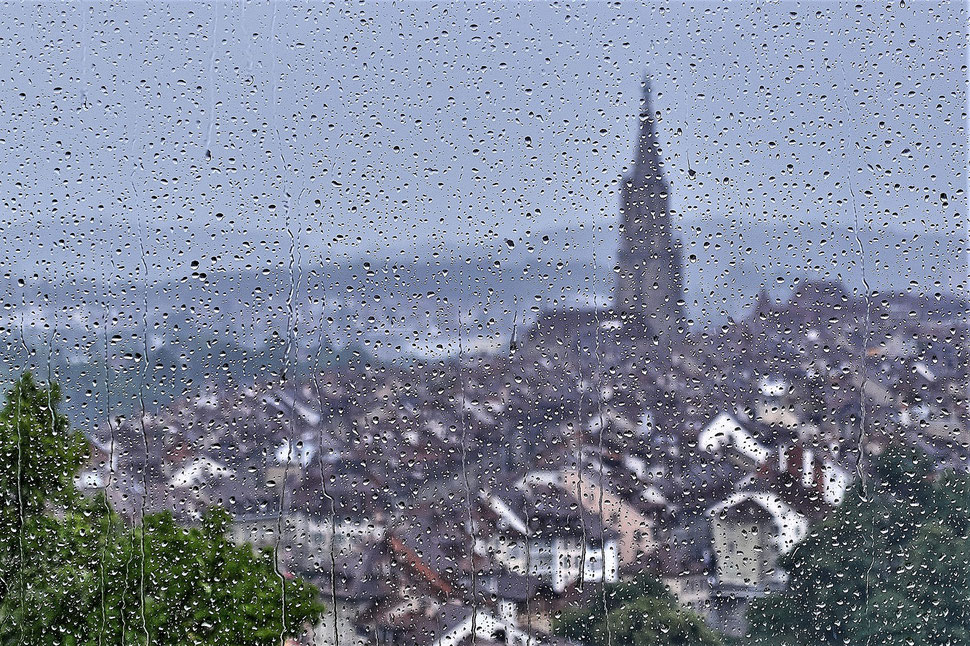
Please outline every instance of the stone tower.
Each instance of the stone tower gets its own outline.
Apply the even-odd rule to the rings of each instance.
[[[618,313],[640,315],[649,325],[654,333],[669,338],[680,335],[685,327],[681,256],[671,230],[668,202],[669,187],[663,176],[659,145],[655,129],[656,115],[651,106],[649,82],[645,80],[640,116],[640,125],[633,170],[623,180],[621,195],[621,228],[618,254],[617,281],[613,307]]]

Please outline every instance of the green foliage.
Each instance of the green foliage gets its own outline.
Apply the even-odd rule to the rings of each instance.
[[[83,438],[68,431],[66,422],[47,403],[49,393],[38,388],[28,374],[19,380],[0,416],[0,446],[4,447],[3,459],[8,461],[12,446],[13,467],[17,467],[18,438],[21,478],[11,478],[5,468],[2,495],[18,513],[0,528],[3,542],[15,555],[4,569],[0,602],[0,644],[126,644],[258,646],[279,645],[281,635],[299,635],[304,622],[317,623],[323,610],[314,587],[297,579],[282,579],[277,573],[271,552],[254,553],[250,545],[235,545],[225,536],[232,518],[223,510],[210,510],[197,528],[182,528],[169,513],[147,515],[141,525],[127,525],[102,497],[87,499],[75,492],[73,480],[87,452]],[[27,471],[36,469],[47,475],[23,477]],[[53,387],[50,402],[58,401]]]
[[[72,480],[87,456],[87,443],[82,435],[71,431],[65,417],[57,412],[60,394],[56,385],[46,390],[37,385],[29,373],[24,373],[8,393],[5,405],[0,411],[0,556],[7,572],[17,569],[23,550],[18,539],[23,525],[30,522],[44,512],[47,502],[67,506],[76,495]],[[5,576],[0,581],[0,594],[4,592]]]
[[[753,604],[749,614],[756,643],[783,646],[826,644],[876,644],[885,645],[970,643],[970,481],[965,474],[949,473],[934,481],[927,456],[911,448],[893,447],[874,464],[876,479],[852,495],[780,563],[791,574],[787,592],[767,597]]]
[[[598,598],[591,608],[566,611],[554,624],[556,634],[589,646],[715,646],[723,643],[720,637],[708,627],[700,616],[679,606],[669,590],[657,579],[644,575],[633,581],[607,585],[605,604]]]

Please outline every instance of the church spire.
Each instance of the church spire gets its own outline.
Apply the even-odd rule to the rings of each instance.
[[[652,106],[649,80],[645,78],[639,113],[639,125],[633,167],[621,188],[621,232],[617,257],[617,282],[614,297],[614,309],[622,313],[633,313],[643,317],[654,331],[669,338],[680,334],[685,320],[680,251],[674,239],[670,220],[668,186],[664,178],[656,129],[657,115]]]
[[[633,174],[631,179],[634,184],[641,185],[650,181],[660,179],[661,165],[659,146],[656,134],[656,125],[657,117],[652,105],[651,90],[651,85],[649,77],[645,76],[641,83],[643,90],[640,104],[639,121],[639,130]]]

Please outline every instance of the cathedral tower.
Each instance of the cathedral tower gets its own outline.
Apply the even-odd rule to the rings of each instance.
[[[635,160],[633,170],[624,178],[621,193],[621,226],[614,307],[616,312],[639,315],[649,324],[654,333],[668,338],[679,335],[685,326],[681,258],[671,230],[668,202],[669,187],[663,176],[660,152],[655,129],[656,115],[651,106],[649,83],[645,79]]]

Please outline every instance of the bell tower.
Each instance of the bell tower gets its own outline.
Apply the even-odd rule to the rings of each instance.
[[[636,145],[634,165],[629,175],[624,177],[621,192],[621,227],[618,255],[617,280],[614,298],[614,310],[620,313],[638,314],[649,324],[654,333],[668,338],[681,334],[685,324],[681,258],[671,230],[668,201],[669,187],[663,175],[659,144],[656,135],[657,114],[652,107],[649,81],[645,79],[639,119],[639,133]]]

